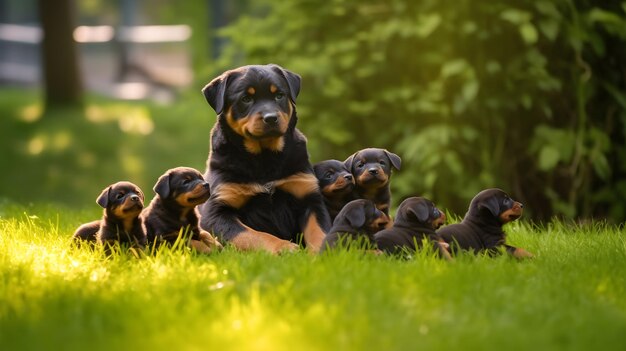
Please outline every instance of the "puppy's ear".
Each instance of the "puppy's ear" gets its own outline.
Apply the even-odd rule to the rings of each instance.
[[[204,94],[205,98],[210,105],[215,111],[218,115],[222,113],[225,103],[225,92],[228,81],[230,74],[228,71],[220,76],[214,79],[209,83],[202,89],[202,93]]]
[[[384,151],[391,163],[393,167],[397,169],[398,170],[400,170],[401,164],[401,159],[397,154],[389,152],[390,151],[385,150]]]
[[[167,198],[170,194],[170,174],[169,172],[159,177],[159,178],[153,189],[157,195],[158,194],[161,198]]]
[[[418,221],[422,223],[426,223],[429,217],[429,209],[427,205],[423,203],[420,202],[412,206],[407,209],[408,212],[413,214]]]
[[[344,165],[345,165],[349,172],[352,172],[352,168],[354,159],[358,153],[358,151],[356,152],[350,156],[344,161]]]
[[[482,201],[478,204],[478,210],[487,209],[494,217],[498,217],[500,214],[500,206],[497,197],[493,196],[492,196],[487,199]]]
[[[105,189],[102,192],[99,196],[96,201],[98,205],[99,205],[103,208],[105,208],[108,206],[109,200],[109,196],[110,190],[113,188],[110,186]]]
[[[297,74],[283,68],[275,64],[270,64],[271,69],[279,73],[284,77],[288,84],[290,91],[290,98],[294,104],[299,93],[301,84],[301,77]]]
[[[349,211],[346,214],[346,218],[348,222],[349,222],[351,227],[356,228],[360,228],[364,225],[366,220],[365,215],[365,210],[363,206],[359,206],[354,208],[353,208]]]
[[[144,195],[141,189],[137,187],[136,190],[137,194],[141,199],[141,201],[144,201],[145,199]]]

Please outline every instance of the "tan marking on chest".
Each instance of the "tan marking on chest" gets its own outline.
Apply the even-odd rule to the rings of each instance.
[[[271,189],[260,184],[250,184],[228,183],[223,183],[218,186],[215,191],[215,199],[231,207],[238,209],[244,206],[249,200],[251,198],[259,194],[265,193],[269,193]]]
[[[306,173],[298,173],[291,176],[278,180],[274,182],[276,187],[277,188],[290,194],[299,199],[301,199],[310,194],[319,191],[319,187],[317,178],[314,175]]]

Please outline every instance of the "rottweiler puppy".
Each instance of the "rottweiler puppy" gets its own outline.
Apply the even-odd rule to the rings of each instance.
[[[217,114],[217,120],[211,132],[211,150],[208,158],[205,178],[211,185],[211,197],[201,208],[201,227],[242,250],[263,249],[274,253],[298,249],[298,243],[303,241],[307,249],[317,253],[330,225],[330,220],[309,159],[305,136],[297,129],[296,98],[300,89],[300,76],[274,64],[244,66],[224,73],[210,82],[203,90],[205,98]]]
[[[319,184],[324,200],[325,204],[330,216],[332,222],[344,206],[353,199],[353,191],[355,184],[353,175],[343,162],[336,160],[324,160],[313,165],[314,172]]]
[[[523,205],[509,197],[509,195],[500,189],[493,188],[481,191],[472,199],[467,213],[460,223],[446,226],[438,230],[438,234],[451,246],[453,253],[460,249],[479,253],[486,251],[492,255],[498,254],[500,249],[504,248],[506,252],[517,258],[528,258],[534,256],[523,249],[514,247],[506,244],[506,235],[502,229],[503,225],[521,217],[523,212]]]
[[[356,182],[356,186],[354,192],[355,197],[372,200],[380,210],[389,216],[389,210],[391,199],[390,187],[389,187],[392,169],[400,170],[401,164],[401,158],[395,154],[383,149],[373,148],[366,148],[355,153],[347,158],[344,162],[355,178]]]
[[[199,219],[195,207],[206,202],[210,195],[210,187],[200,172],[192,168],[184,167],[178,167],[169,170],[158,179],[153,189],[156,195],[141,215],[146,231],[148,241],[151,246],[157,247],[163,244],[173,245],[181,234],[189,233],[188,243],[192,248],[201,253],[209,253],[222,248],[221,244],[209,233],[199,228]]]
[[[144,195],[140,188],[133,183],[122,181],[113,184],[104,189],[95,202],[105,209],[104,210],[102,219],[94,221],[81,225],[72,236],[76,242],[88,242],[106,244],[113,244],[117,243],[143,249],[146,243],[146,235],[141,224],[139,216],[144,207]]]
[[[324,239],[320,253],[337,247],[341,247],[346,248],[353,245],[369,249],[376,249],[376,243],[374,239],[374,234],[384,228],[388,224],[389,218],[384,212],[380,211],[371,200],[363,199],[358,199],[350,202],[344,206],[335,219],[329,233]]]
[[[435,230],[445,223],[446,218],[445,214],[436,207],[432,201],[422,197],[411,197],[404,200],[398,208],[392,228],[389,228],[376,233],[375,239],[379,249],[386,253],[393,254],[400,254],[407,251],[412,252],[422,248],[424,239],[428,240],[440,257],[450,260],[451,256],[447,249],[448,245],[439,236]]]

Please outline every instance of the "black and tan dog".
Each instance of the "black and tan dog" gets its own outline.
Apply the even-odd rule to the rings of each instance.
[[[383,149],[373,148],[369,148],[358,151],[346,159],[345,164],[354,176],[356,181],[356,185],[354,193],[356,198],[360,198],[372,200],[380,210],[389,216],[389,209],[391,198],[391,194],[389,185],[392,172],[392,168],[399,170],[401,166],[401,158],[395,154]]]
[[[97,204],[104,208],[104,211],[102,219],[94,221],[81,225],[72,236],[76,242],[97,242],[102,244],[113,245],[117,243],[137,248],[143,248],[146,243],[146,235],[142,227],[139,216],[144,206],[144,195],[140,188],[133,183],[122,181],[111,185],[104,189],[97,199]]]
[[[436,234],[436,230],[445,223],[446,218],[444,213],[437,208],[432,201],[422,197],[411,197],[404,200],[399,206],[394,220],[393,227],[376,233],[375,239],[379,249],[385,253],[394,254],[401,254],[407,252],[413,252],[422,248],[424,239],[430,242],[434,250],[441,257],[450,260],[451,257],[447,249],[448,245]]]
[[[389,217],[377,208],[371,200],[362,199],[358,199],[350,202],[344,206],[335,219],[333,225],[328,234],[324,239],[320,253],[338,247],[347,248],[353,245],[366,249],[376,249],[376,243],[374,239],[374,234],[385,228],[389,221]]]
[[[178,167],[169,170],[159,178],[153,189],[156,195],[141,215],[147,236],[148,242],[152,247],[157,247],[163,244],[173,245],[180,237],[189,234],[185,239],[192,248],[201,253],[209,253],[222,248],[221,244],[209,233],[199,228],[199,219],[195,207],[206,202],[210,195],[210,188],[200,172],[192,168],[184,167]]]
[[[353,191],[355,184],[353,175],[343,162],[336,160],[324,160],[313,165],[314,172],[318,181],[322,194],[324,197],[324,202],[328,211],[332,222],[344,206],[353,199]]]
[[[310,163],[304,135],[296,128],[297,118],[295,101],[300,89],[300,76],[274,64],[245,66],[226,72],[213,80],[203,89],[204,96],[219,116],[211,134],[211,150],[207,163],[205,177],[211,185],[211,197],[201,208],[201,227],[242,250],[263,249],[275,253],[299,248],[296,243],[303,242],[310,251],[317,252],[330,225],[329,219],[317,181]]]
[[[502,227],[505,224],[521,217],[523,212],[523,205],[519,202],[513,200],[502,190],[493,188],[481,191],[471,201],[469,209],[461,223],[449,225],[442,228],[437,232],[451,247],[452,251],[456,253],[459,249],[477,252],[487,252],[493,255],[498,253],[503,248],[510,254],[517,258],[528,258],[534,256],[523,249],[514,247],[506,244],[506,236]]]

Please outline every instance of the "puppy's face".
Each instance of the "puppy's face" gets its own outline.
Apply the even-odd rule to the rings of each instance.
[[[337,160],[327,160],[315,164],[313,168],[321,190],[324,196],[332,198],[333,197],[349,194],[353,189],[355,184],[354,177],[344,163]]]
[[[129,182],[118,182],[104,189],[96,201],[99,205],[107,210],[107,212],[120,219],[132,218],[138,216],[144,207],[144,195],[140,188],[134,184]]]
[[[497,219],[504,224],[517,219],[521,217],[523,213],[523,206],[521,203],[511,199],[509,195],[500,189],[488,189],[482,191],[474,197],[470,205],[470,213],[482,213]]]
[[[268,139],[280,139],[286,132],[290,124],[295,104],[295,100],[300,88],[300,80],[299,76],[276,65],[255,66],[246,66],[226,72],[209,83],[203,90],[205,97],[221,118],[225,119],[229,128],[246,139],[268,142]],[[275,148],[282,149],[280,142]]]
[[[412,197],[403,201],[400,205],[397,212],[397,217],[395,223],[409,225],[417,225],[429,227],[433,229],[437,229],[445,223],[446,217],[444,213],[437,208],[433,202],[425,198],[419,197]]]
[[[354,229],[363,231],[368,234],[373,234],[385,228],[389,221],[389,217],[385,214],[376,208],[375,204],[371,200],[359,199],[358,200],[354,200],[345,205],[335,219],[334,224],[347,224]]]
[[[204,179],[201,173],[193,168],[183,167],[180,167],[168,170],[165,174],[160,177],[155,186],[154,190],[162,199],[173,200],[177,202],[180,206],[188,208],[196,206],[205,202],[210,196],[210,189],[209,185]]]
[[[400,157],[384,149],[369,148],[361,150],[352,155],[344,162],[356,179],[356,185],[363,188],[379,188],[388,184],[392,168],[400,169],[401,161]]]

